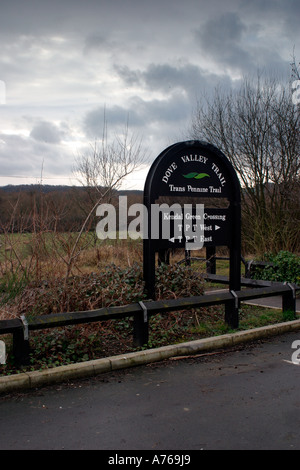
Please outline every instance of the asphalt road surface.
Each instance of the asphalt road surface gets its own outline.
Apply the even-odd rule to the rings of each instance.
[[[217,352],[202,356],[180,359],[104,374],[97,377],[23,393],[13,394],[0,397],[0,450],[30,449],[35,450],[85,450],[92,449],[109,451],[113,457],[116,450],[187,451],[218,450],[300,450],[300,367],[297,363],[298,353],[300,359],[300,331],[223,352]]]

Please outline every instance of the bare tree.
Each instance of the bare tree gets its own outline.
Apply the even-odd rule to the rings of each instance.
[[[300,80],[300,61],[297,65],[297,63],[295,55],[295,50],[293,49],[292,61],[290,65],[291,65],[292,73],[292,79],[295,80]]]
[[[111,202],[116,190],[119,190],[125,178],[135,171],[143,164],[146,153],[142,145],[142,140],[129,132],[128,121],[126,124],[122,135],[117,135],[110,141],[108,137],[107,123],[104,119],[103,131],[101,140],[94,143],[89,154],[85,154],[81,156],[76,160],[74,170],[75,174],[87,191],[89,196],[89,204],[86,213],[85,219],[65,261],[67,266],[65,283],[69,277],[76,259],[81,251],[79,243],[83,233],[87,227],[92,215],[100,203],[107,202]]]
[[[88,189],[93,189],[94,196],[91,198],[95,201],[103,200],[110,201],[114,191],[119,189],[125,178],[142,165],[145,155],[142,145],[142,140],[129,132],[129,126],[127,122],[121,135],[115,135],[114,139],[109,141],[108,136],[107,123],[104,116],[104,121],[102,137],[100,141],[96,140],[94,144],[90,146],[91,150],[90,153],[82,155],[76,160],[74,170],[79,181]]]
[[[290,85],[283,87],[279,82],[258,77],[256,82],[245,79],[238,90],[222,93],[220,89],[216,89],[213,99],[199,102],[192,121],[191,138],[209,141],[222,150],[232,163],[240,179],[242,188],[244,234],[249,247],[261,252],[283,248],[295,248],[295,243],[299,243],[299,204],[295,204],[294,194],[299,187],[300,167],[300,118],[299,111],[292,101]]]

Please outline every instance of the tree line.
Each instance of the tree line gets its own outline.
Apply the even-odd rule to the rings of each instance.
[[[54,232],[78,232],[81,228],[86,218],[95,202],[99,197],[99,190],[93,187],[70,186],[40,185],[11,185],[0,188],[0,233],[22,233],[45,232],[49,231]],[[122,191],[115,190],[110,192],[109,199],[111,203],[117,206],[118,202],[118,195],[127,195],[129,205],[136,203],[142,203],[143,191],[134,190]],[[98,221],[96,217],[96,210],[91,215],[85,229],[89,231],[95,230]],[[107,197],[103,201],[107,202]],[[105,192],[104,187],[101,191]]]

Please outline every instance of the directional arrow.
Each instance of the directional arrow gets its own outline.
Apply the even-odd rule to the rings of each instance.
[[[221,228],[220,226],[216,225],[215,224],[215,229],[216,231]]]
[[[170,242],[175,243],[176,241],[180,243],[182,241],[183,237],[181,236],[177,238],[173,237],[169,239]]]

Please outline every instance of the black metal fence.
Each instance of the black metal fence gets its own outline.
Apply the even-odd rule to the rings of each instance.
[[[150,317],[157,314],[163,314],[173,311],[185,310],[223,304],[226,306],[225,315],[225,322],[230,325],[230,307],[234,310],[244,301],[265,297],[282,296],[282,311],[293,311],[296,317],[296,294],[300,287],[293,284],[263,281],[241,278],[241,291],[229,291],[214,292],[199,296],[167,300],[147,300],[123,306],[105,307],[93,311],[70,312],[37,316],[30,318],[23,317],[14,319],[0,321],[0,335],[13,334],[13,355],[17,364],[27,364],[29,360],[29,336],[31,331],[94,322],[98,322],[115,319],[133,318],[133,346],[142,346],[148,344],[149,324]],[[228,284],[228,277],[208,273],[205,277],[208,281],[224,284]]]

